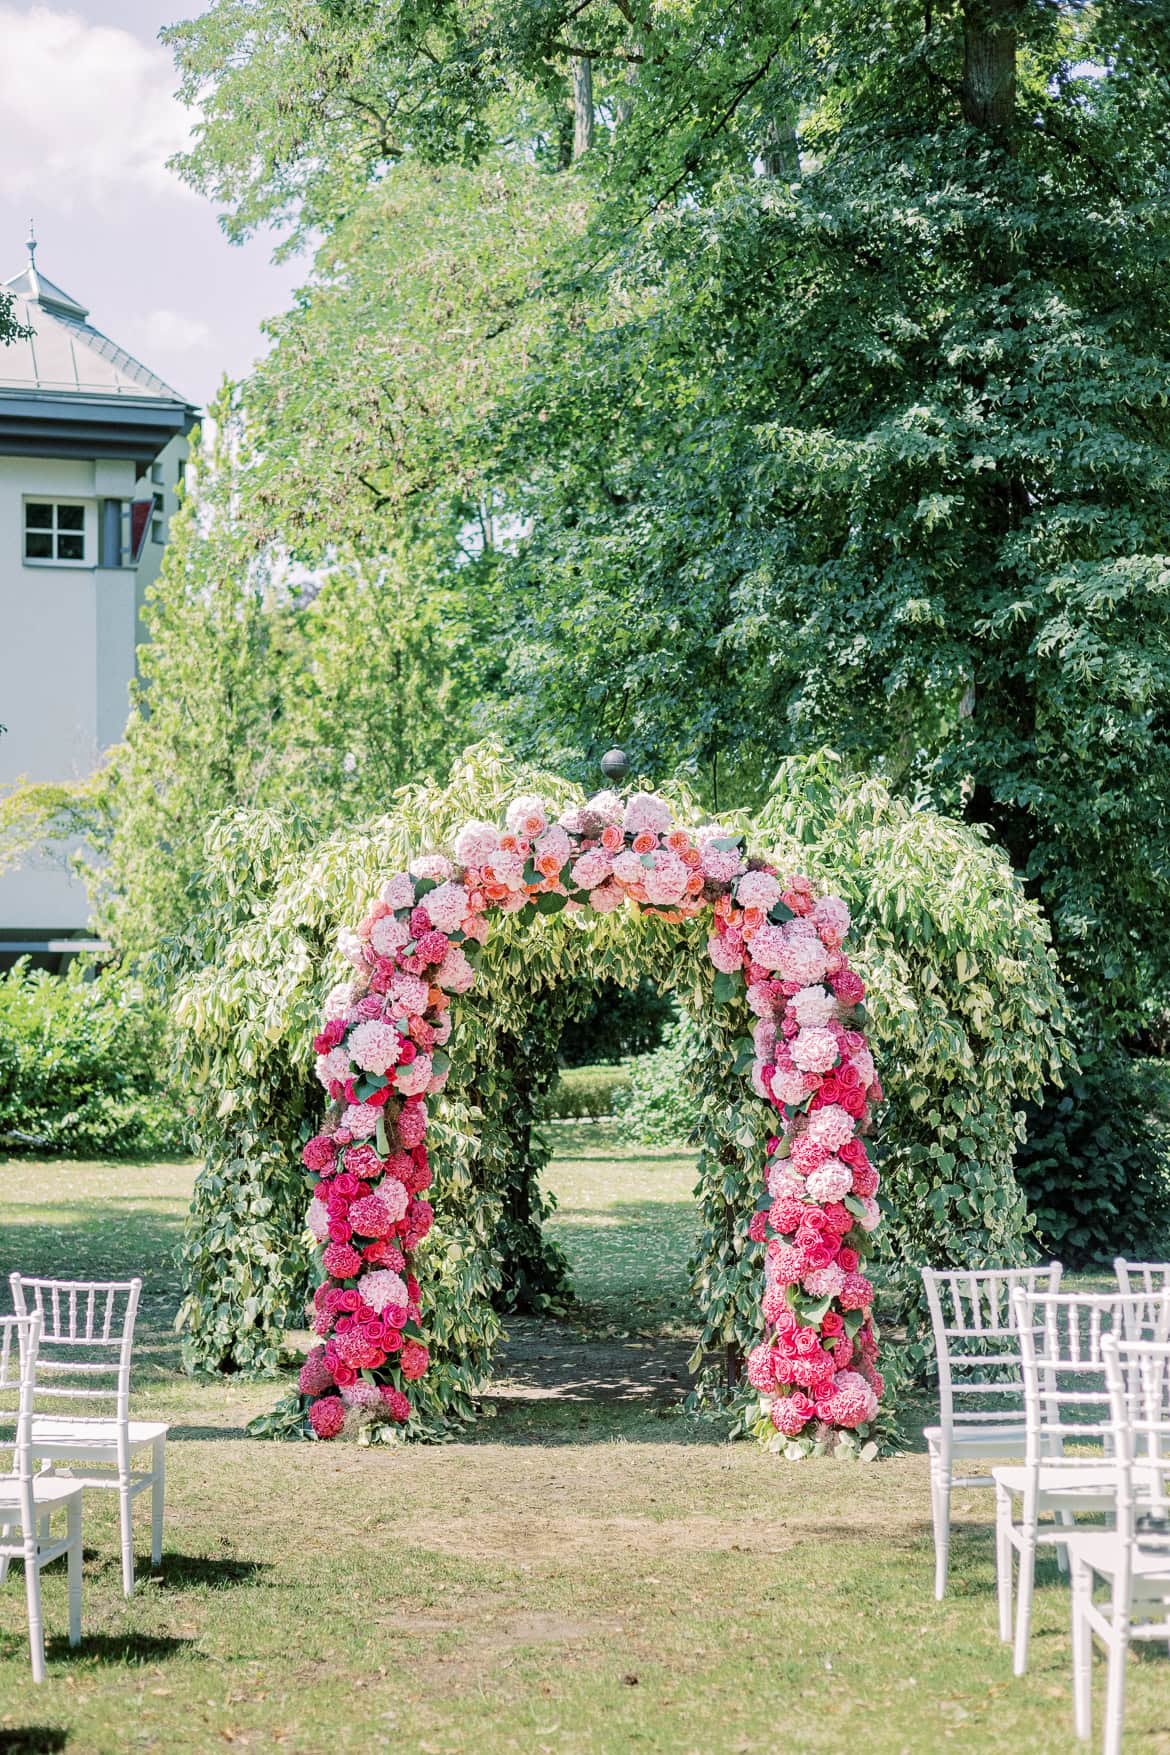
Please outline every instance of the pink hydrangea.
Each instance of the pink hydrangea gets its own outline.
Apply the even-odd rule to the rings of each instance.
[[[837,1151],[854,1135],[855,1123],[853,1117],[838,1104],[829,1104],[822,1108],[813,1111],[809,1119],[808,1134],[817,1143],[825,1147],[830,1154]]]
[[[793,1016],[800,1027],[822,1027],[836,1019],[838,1008],[836,998],[820,985],[816,985],[802,989],[790,1001]]]
[[[318,1243],[323,1243],[328,1238],[329,1230],[328,1209],[320,1199],[315,1196],[311,1199],[306,1215],[306,1226]]]
[[[788,1167],[787,1160],[778,1160],[769,1167],[766,1178],[767,1189],[773,1199],[788,1195],[799,1198],[803,1195],[805,1183]]]
[[[813,1405],[803,1394],[798,1391],[790,1395],[778,1397],[773,1401],[770,1410],[770,1417],[775,1430],[783,1436],[794,1437],[798,1435],[815,1412]]]
[[[404,1182],[392,1174],[385,1174],[376,1186],[376,1196],[388,1210],[392,1220],[396,1222],[405,1216],[409,1199],[408,1191]]]
[[[836,1038],[828,1028],[811,1026],[800,1030],[790,1043],[791,1058],[797,1067],[812,1073],[824,1073],[836,1065],[839,1057],[839,1050]]]
[[[426,1091],[432,1075],[432,1061],[430,1056],[420,1053],[411,1064],[399,1068],[395,1076],[395,1088],[401,1093],[407,1096],[421,1095]]]
[[[382,1113],[379,1107],[367,1103],[351,1104],[342,1114],[342,1127],[356,1140],[367,1139],[375,1134],[379,1117]]]
[[[771,1083],[772,1093],[779,1103],[790,1106],[795,1106],[802,1102],[812,1088],[804,1073],[778,1070],[773,1075]]]
[[[830,984],[835,995],[843,1005],[850,1007],[860,1004],[865,996],[865,985],[853,970],[843,969],[832,975]]]
[[[371,946],[379,957],[392,957],[397,950],[407,943],[410,935],[407,925],[393,914],[388,914],[375,922],[370,935]]]
[[[499,834],[495,827],[486,823],[473,820],[464,826],[455,840],[454,851],[457,862],[462,866],[481,867],[488,861],[499,846]]]
[[[584,808],[585,814],[597,820],[604,826],[616,826],[621,824],[626,806],[620,795],[611,789],[603,789],[590,797]]]
[[[670,806],[662,799],[651,793],[640,792],[632,795],[626,803],[622,819],[622,826],[627,833],[635,836],[644,832],[660,835],[668,833],[674,824]]]
[[[591,891],[589,901],[591,908],[597,913],[603,915],[611,913],[623,907],[625,903],[625,896],[617,884],[608,882]]]
[[[341,1397],[347,1407],[367,1410],[380,1409],[383,1405],[383,1400],[379,1386],[359,1377],[353,1384],[342,1386]]]
[[[724,973],[731,973],[741,969],[743,965],[743,955],[742,946],[738,945],[726,935],[712,934],[707,941],[708,956],[716,969]]]
[[[323,1255],[323,1267],[330,1276],[341,1279],[352,1277],[359,1271],[361,1264],[361,1256],[349,1243],[332,1242],[325,1249]]]
[[[738,903],[743,909],[754,908],[766,913],[780,900],[781,887],[778,881],[768,872],[748,870],[739,878],[735,892]]]
[[[611,877],[613,866],[611,856],[603,848],[594,848],[581,855],[570,868],[570,878],[573,884],[581,888],[592,889],[605,883]]]
[[[313,1171],[321,1171],[332,1168],[336,1160],[337,1146],[334,1140],[327,1134],[320,1134],[308,1139],[302,1150],[302,1161],[305,1167]]]
[[[351,1033],[348,1044],[349,1057],[362,1070],[378,1075],[383,1074],[397,1063],[401,1045],[401,1038],[397,1030],[389,1023],[381,1020],[369,1020],[358,1025]]]
[[[324,1346],[316,1346],[309,1351],[304,1360],[300,1369],[298,1380],[299,1389],[302,1394],[315,1397],[334,1387],[334,1377],[327,1363]]]
[[[852,1429],[873,1419],[878,1412],[878,1399],[872,1388],[858,1372],[846,1370],[836,1374],[831,1387],[831,1393],[818,1401],[817,1412],[821,1418],[841,1427]]]
[[[754,963],[765,970],[774,971],[780,969],[786,950],[786,943],[783,928],[769,924],[765,924],[757,929],[751,938],[751,956]]]
[[[864,1232],[870,1233],[877,1229],[881,1221],[881,1213],[876,1199],[869,1197],[860,1197],[865,1211],[857,1220],[860,1227]]]
[[[842,1288],[845,1278],[844,1272],[836,1262],[831,1262],[827,1266],[809,1271],[802,1280],[803,1290],[812,1297],[836,1296]]]
[[[461,947],[453,944],[435,974],[435,983],[445,991],[458,995],[467,992],[474,983],[475,972]]]
[[[548,826],[548,814],[543,802],[538,796],[526,795],[515,799],[506,809],[506,824],[512,834],[535,840]]]
[[[736,877],[742,865],[742,861],[738,848],[721,848],[714,845],[714,840],[728,837],[716,836],[702,842],[700,848],[702,874],[714,883],[728,883]]]
[[[326,997],[322,1011],[323,1019],[327,1022],[335,1020],[348,1020],[353,1003],[353,987],[349,981],[336,984]]]
[[[677,904],[686,895],[689,870],[680,857],[668,848],[655,851],[653,868],[645,869],[644,881],[648,902],[660,906]]]
[[[850,1272],[845,1274],[845,1281],[838,1295],[842,1310],[846,1311],[867,1309],[873,1303],[874,1289],[868,1278],[857,1272]]]
[[[762,1393],[770,1391],[776,1382],[774,1348],[770,1344],[764,1343],[757,1346],[749,1353],[746,1364],[746,1374],[751,1385]]]
[[[400,1007],[405,1016],[421,1015],[426,1009],[429,999],[429,984],[420,976],[407,973],[399,973],[394,977],[390,987],[391,998]]]
[[[337,1046],[324,1055],[317,1057],[315,1064],[315,1074],[325,1089],[329,1091],[334,1083],[343,1082],[350,1076],[350,1058],[346,1047]]]
[[[380,899],[386,906],[395,911],[408,907],[413,903],[415,891],[414,882],[406,871],[394,875],[384,884],[380,893]]]
[[[387,1416],[400,1423],[405,1423],[410,1417],[411,1405],[406,1395],[394,1386],[383,1385],[380,1390]]]
[[[431,853],[412,860],[409,867],[410,874],[419,880],[430,880],[439,885],[452,877],[452,866],[450,861],[445,855],[438,853]]]
[[[468,898],[467,891],[463,884],[449,880],[428,892],[425,898],[425,907],[433,928],[445,934],[459,930],[468,911]]]
[[[806,1186],[809,1199],[819,1203],[827,1203],[840,1200],[852,1190],[853,1173],[849,1166],[836,1159],[831,1159],[808,1174]]]
[[[778,929],[783,937],[777,961],[767,966],[777,969],[785,980],[794,982],[803,987],[821,983],[828,971],[825,948],[816,934],[805,921],[795,920]]]
[[[398,1122],[399,1135],[404,1146],[410,1148],[421,1144],[425,1136],[427,1120],[427,1113],[425,1105],[420,1098],[412,1098],[405,1103]]]
[[[339,931],[337,939],[337,948],[343,958],[360,970],[365,966],[365,947],[361,938],[352,928],[345,927]]]
[[[401,1350],[399,1362],[402,1375],[408,1380],[418,1379],[424,1375],[429,1365],[429,1353],[424,1344],[414,1340],[408,1340]]]
[[[345,1408],[339,1396],[327,1396],[311,1404],[309,1411],[310,1423],[316,1436],[320,1439],[332,1439],[341,1431],[345,1421]]]
[[[348,1220],[354,1232],[364,1237],[381,1238],[392,1234],[395,1223],[388,1205],[374,1193],[353,1201],[348,1211]]]
[[[380,1268],[372,1272],[365,1273],[359,1281],[357,1289],[364,1303],[380,1314],[390,1306],[405,1307],[409,1301],[407,1287],[398,1273],[386,1268]]]

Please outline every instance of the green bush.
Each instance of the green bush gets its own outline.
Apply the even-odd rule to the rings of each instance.
[[[697,1046],[698,1034],[694,1021],[685,1014],[666,1030],[661,1047],[628,1063],[628,1081],[618,1094],[614,1111],[620,1114],[632,1139],[647,1145],[665,1145],[686,1141],[694,1128],[696,1111],[692,1085],[687,1074],[687,1062]]]
[[[1043,1248],[1070,1267],[1107,1262],[1119,1254],[1164,1259],[1170,1238],[1170,1082],[1161,1062],[1134,1060],[1118,1049],[1081,1055],[1081,1072],[1067,1076],[1064,1088],[1048,1090],[1045,1102],[1026,1106],[1027,1137],[1015,1157],[1016,1176],[1033,1211]]]
[[[546,1120],[576,1120],[604,1118],[616,1114],[630,1083],[628,1066],[613,1064],[595,1064],[563,1069],[546,1101]]]
[[[567,1024],[560,1044],[560,1055],[567,1068],[593,1068],[613,1060],[648,1054],[660,1045],[664,1032],[679,1014],[673,996],[661,991],[654,981],[645,976],[627,989],[611,981],[599,982],[586,1011]]]
[[[181,1128],[173,1103],[161,1089],[157,1074],[160,1055],[160,1023],[143,999],[141,989],[114,971],[88,981],[80,968],[63,977],[30,969],[24,959],[0,979],[0,1151],[85,1156],[132,1156],[181,1150]]]

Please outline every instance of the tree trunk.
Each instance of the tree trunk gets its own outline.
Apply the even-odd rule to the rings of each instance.
[[[774,118],[767,123],[762,159],[764,172],[767,176],[790,183],[799,181],[801,173],[794,118],[786,115],[778,119]]]
[[[964,0],[964,61],[961,91],[961,105],[964,118],[972,126],[985,132],[1000,133],[1009,130],[1014,117],[1015,103],[1017,36],[1008,21],[1018,0]]]
[[[591,149],[594,135],[594,109],[591,58],[574,56],[571,61],[574,118],[573,157],[574,162]]]

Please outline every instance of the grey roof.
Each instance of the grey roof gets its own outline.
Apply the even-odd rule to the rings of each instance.
[[[0,345],[0,387],[25,393],[78,394],[92,397],[160,401],[191,407],[187,399],[87,321],[87,309],[40,273],[30,252],[30,262],[22,272],[3,283],[3,289],[13,295],[13,317],[20,325],[33,331],[31,337]]]

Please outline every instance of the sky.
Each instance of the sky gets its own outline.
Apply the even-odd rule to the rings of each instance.
[[[186,189],[164,162],[185,144],[192,116],[173,96],[177,81],[170,55],[156,40],[160,27],[200,11],[202,0],[83,0],[74,7],[0,2],[0,281],[23,269],[30,217],[36,226],[38,269],[90,309],[90,321],[198,406],[206,406],[223,376],[241,377],[264,346],[260,322],[287,307],[293,289],[308,276],[305,258],[274,267],[270,236],[237,247],[225,241],[211,203]]]

